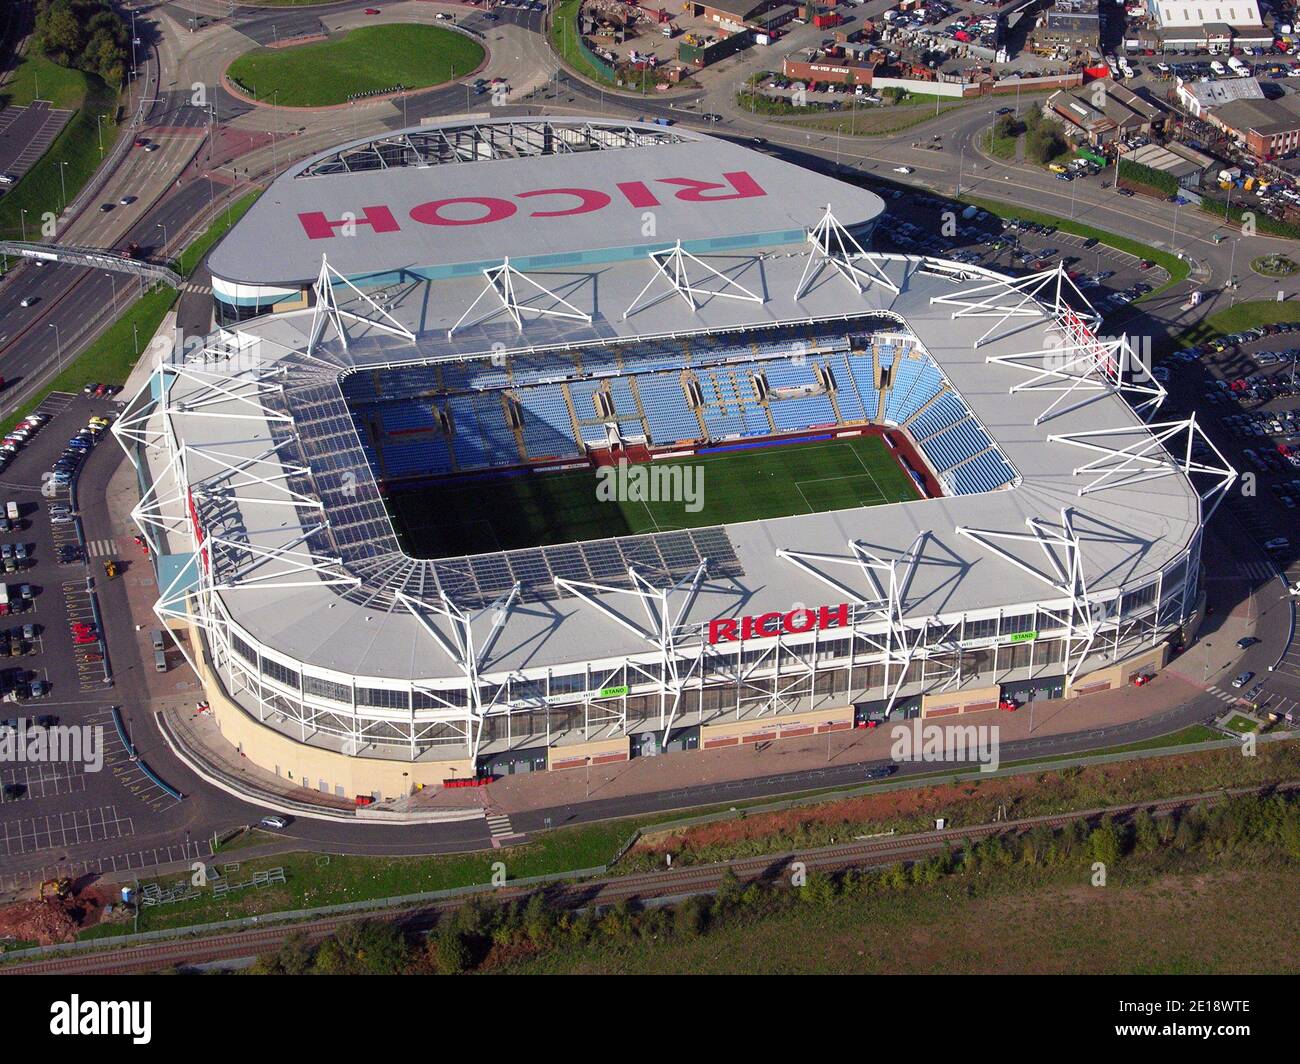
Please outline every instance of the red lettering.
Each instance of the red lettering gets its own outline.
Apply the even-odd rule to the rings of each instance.
[[[309,238],[314,240],[333,237],[337,228],[350,225],[369,225],[375,233],[395,232],[401,229],[387,206],[370,206],[362,209],[360,217],[349,217],[339,220],[329,220],[323,212],[311,212],[299,213],[298,217]]]
[[[683,186],[682,191],[676,192],[676,199],[691,202],[712,202],[766,196],[765,192],[746,171],[726,172],[722,175],[733,191],[722,194],[706,195],[706,191],[727,188],[723,183],[706,182],[688,178],[677,178],[657,179],[663,183]]]
[[[710,619],[708,627],[708,640],[710,644],[725,641],[747,640],[753,638],[772,638],[780,633],[799,634],[814,630],[845,627],[850,625],[849,604],[841,604],[836,606],[821,606],[815,610],[801,607],[783,614],[776,612],[744,616],[738,619],[724,618]]]
[[[797,634],[809,631],[817,626],[817,614],[807,608],[799,610],[793,610],[783,616],[782,621],[782,631],[791,634]],[[802,626],[796,627],[794,618],[798,615],[802,615],[804,622]]]
[[[660,206],[662,204],[645,183],[637,181],[617,183],[617,188],[623,193],[629,204],[634,207],[641,208]]]
[[[818,628],[823,629],[834,627],[849,627],[849,609],[848,604],[841,604],[835,607],[821,606],[818,612]]]
[[[610,204],[612,198],[607,194],[597,190],[574,188],[554,188],[537,190],[517,194],[517,198],[525,199],[539,196],[556,195],[573,196],[581,202],[576,206],[560,210],[542,211],[532,212],[531,217],[559,217],[591,212],[602,209]]]
[[[735,641],[738,637],[736,619],[712,619],[709,623],[708,642],[712,644],[723,641]]]
[[[450,226],[483,224],[508,218],[517,212],[517,206],[508,200],[492,197],[457,197],[423,203],[411,209],[409,213],[412,220],[429,225],[445,225]],[[479,205],[487,212],[480,217],[464,219],[446,218],[440,213],[448,206],[461,203]]]

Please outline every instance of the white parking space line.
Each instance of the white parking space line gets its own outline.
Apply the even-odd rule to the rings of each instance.
[[[11,856],[131,836],[134,832],[132,819],[118,816],[115,805],[65,813],[25,818],[0,824],[0,856]]]

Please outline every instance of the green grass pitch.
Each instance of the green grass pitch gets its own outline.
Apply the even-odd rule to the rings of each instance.
[[[699,486],[698,496],[686,491],[671,499],[599,498],[599,475],[593,470],[546,474],[529,473],[391,494],[388,506],[407,550],[414,556],[435,558],[766,519],[907,501],[919,497],[912,481],[879,437],[865,436],[822,442],[804,442],[650,463],[650,467],[681,466],[682,484]],[[701,504],[694,512],[686,502],[693,497]]]

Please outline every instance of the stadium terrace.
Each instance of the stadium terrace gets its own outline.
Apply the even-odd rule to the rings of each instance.
[[[212,255],[219,328],[199,350],[177,350],[130,401],[113,430],[137,467],[142,495],[134,516],[153,549],[161,594],[156,608],[203,679],[221,732],[256,765],[332,794],[394,796],[452,779],[574,766],[834,730],[892,717],[937,717],[996,708],[1002,699],[1072,698],[1159,668],[1200,619],[1201,529],[1236,474],[1213,446],[1193,460],[1194,422],[1161,421],[1162,392],[1123,339],[1097,336],[1098,318],[1061,269],[1015,278],[949,261],[870,252],[870,232],[884,205],[874,194],[700,133],[606,120],[501,120],[428,125],[328,151],[280,177]],[[692,512],[682,501],[596,497],[601,471],[624,463],[700,470],[703,503]],[[365,218],[347,238],[334,221]]]

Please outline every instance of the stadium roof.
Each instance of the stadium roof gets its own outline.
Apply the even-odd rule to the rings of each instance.
[[[522,268],[537,268],[638,257],[648,245],[681,239],[694,251],[801,242],[808,208],[834,200],[840,221],[853,228],[873,221],[884,208],[878,196],[727,141],[681,127],[598,119],[486,118],[437,123],[352,142],[312,157],[279,176],[211,255],[208,264],[215,278],[228,283],[262,285],[308,284],[318,276],[322,251],[342,274],[355,279],[408,270],[428,278],[454,275],[508,256]]]
[[[1098,474],[1075,474],[1097,455],[1057,437],[1106,430],[1115,449],[1140,447],[1151,433],[1122,397],[1106,391],[1080,393],[1036,423],[1060,393],[1028,387],[1024,370],[989,358],[1037,352],[1036,367],[1055,342],[1052,317],[1014,317],[1002,324],[934,302],[989,283],[998,276],[973,268],[963,278],[935,273],[924,260],[890,257],[884,265],[898,292],[876,282],[857,295],[833,270],[825,270],[800,300],[794,298],[808,255],[781,247],[713,259],[712,264],[767,299],[764,303],[708,298],[692,313],[675,294],[625,318],[621,315],[654,273],[648,259],[534,276],[593,321],[525,318],[521,331],[504,315],[446,335],[485,287],[482,275],[413,284],[386,293],[389,311],[418,336],[413,344],[363,323],[349,323],[346,350],[332,331],[306,356],[312,311],[258,319],[242,329],[261,397],[232,391],[229,367],[192,365],[195,373],[216,373],[222,394],[198,377],[179,375],[170,389],[171,422],[190,451],[184,468],[190,486],[227,477],[220,466],[239,457],[257,473],[238,489],[238,501],[200,491],[201,522],[218,521],[233,531],[209,540],[209,549],[245,554],[247,576],[216,592],[233,618],[256,639],[291,658],[344,675],[464,681],[457,667],[429,635],[429,625],[448,627],[433,614],[417,618],[405,600],[436,603],[460,593],[445,586],[437,563],[406,558],[397,548],[338,386],[338,373],[373,366],[488,354],[496,343],[518,349],[753,327],[777,322],[885,315],[907,323],[1020,474],[1010,490],[724,526],[721,533],[736,562],[728,575],[705,581],[682,623],[841,600],[825,583],[776,554],[783,549],[847,557],[853,540],[896,558],[924,533],[903,613],[914,618],[1063,600],[1040,572],[1050,572],[1041,543],[1004,543],[1012,564],[956,530],[966,527],[1025,534],[1029,520],[1059,526],[1062,508],[1072,508],[1088,586],[1102,593],[1150,579],[1185,553],[1201,527],[1201,499],[1182,471],[1154,477],[1112,476],[1100,490],[1082,492]],[[647,644],[579,599],[561,597],[517,604],[482,670],[485,675],[648,653]],[[874,595],[866,575],[847,567],[834,577],[857,597]],[[312,454],[294,448],[329,425],[331,449]],[[319,486],[338,475],[352,487],[346,501]],[[351,551],[360,562],[321,564]],[[810,228],[816,211],[792,206]],[[285,507],[287,490],[302,491],[295,508]],[[268,580],[278,566],[293,579]],[[374,316],[361,299],[351,309]],[[630,611],[606,594],[611,609]],[[1159,462],[1175,461],[1161,448]]]

